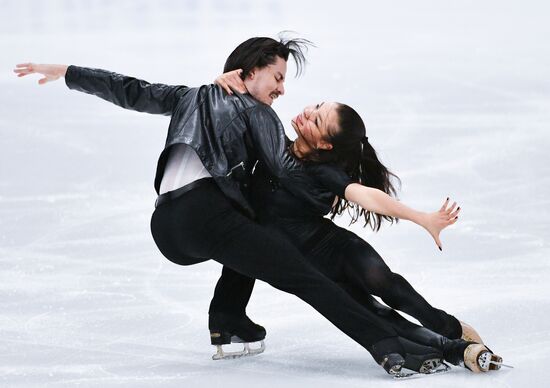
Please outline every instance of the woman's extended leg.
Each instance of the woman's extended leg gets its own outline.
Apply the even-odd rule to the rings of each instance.
[[[400,338],[404,338],[413,342],[438,349],[443,353],[445,360],[455,365],[460,365],[464,363],[464,353],[466,349],[472,342],[467,341],[460,339],[450,339],[412,322],[407,319],[393,309],[378,302],[372,295],[365,293],[364,289],[342,282],[341,286],[355,299],[361,302],[363,306],[371,311],[387,322],[388,326],[396,330]]]
[[[394,309],[380,303],[370,294],[365,292],[364,288],[348,283],[339,283],[352,297],[363,305],[367,309],[388,322],[391,327],[395,329],[399,336],[403,337],[408,339],[428,346],[432,346],[436,348],[443,349],[443,345],[450,340],[450,339],[412,322],[405,318]]]
[[[454,339],[461,337],[462,331],[460,323],[456,318],[442,310],[433,307],[418,293],[404,277],[391,271],[384,261],[371,245],[356,236],[341,248],[340,252],[343,271],[351,283],[363,289],[365,293],[377,295],[389,306],[406,313],[419,320],[423,326],[446,337]]]
[[[325,219],[314,223],[302,222],[286,222],[270,224],[270,229],[283,231],[294,244],[299,247],[301,251],[309,262],[329,278],[341,284],[347,284],[351,287],[362,290],[363,295],[373,294],[381,297],[386,304],[395,309],[400,310],[412,316],[420,321],[422,325],[448,338],[457,339],[461,337],[462,329],[459,321],[454,317],[439,309],[433,307],[400,275],[392,272],[377,252],[366,242],[352,232],[338,226]]]

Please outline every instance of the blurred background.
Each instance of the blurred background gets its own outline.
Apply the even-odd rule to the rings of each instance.
[[[62,80],[39,87],[37,75],[19,79],[11,71],[18,62],[61,63],[103,68],[155,82],[196,86],[211,82],[221,73],[225,59],[238,44],[251,36],[272,36],[285,29],[314,42],[304,75],[294,79],[295,68],[290,60],[285,95],[272,105],[293,138],[290,120],[306,105],[321,101],[341,101],[354,107],[366,122],[369,139],[385,164],[403,180],[399,199],[417,209],[435,212],[449,195],[462,207],[459,223],[442,233],[442,254],[427,233],[407,221],[375,233],[358,225],[350,227],[378,250],[393,270],[402,274],[431,302],[475,326],[489,345],[517,369],[476,377],[457,367],[447,374],[409,381],[410,386],[487,386],[542,385],[549,348],[549,277],[550,87],[549,4],[542,1],[268,1],[112,1],[100,0],[4,1],[0,3],[0,372],[0,382],[6,386],[197,386],[206,384],[280,386],[362,386],[371,380],[382,386],[393,383],[365,352],[305,304],[258,281],[248,314],[268,329],[267,351],[259,357],[225,362],[212,362],[207,327],[207,307],[221,267],[213,262],[185,268],[170,263],[157,251],[148,229],[155,198],[153,182],[157,158],[163,147],[169,118],[126,111],[94,97],[69,90]],[[337,222],[348,226],[346,215]]]

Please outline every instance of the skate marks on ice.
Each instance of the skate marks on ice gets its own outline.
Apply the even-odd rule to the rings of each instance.
[[[20,382],[22,387],[32,382],[47,381],[60,386],[78,382],[84,384],[120,384],[126,380],[145,385],[158,383],[167,384],[197,381],[208,375],[209,381],[224,378],[237,382],[243,372],[269,378],[271,386],[284,383],[284,376],[295,382],[316,383],[323,387],[326,383],[360,386],[368,379],[384,385],[390,377],[367,354],[312,311],[304,313],[303,303],[259,283],[258,296],[269,299],[268,308],[260,310],[262,321],[268,324],[267,351],[261,357],[230,361],[222,366],[209,364],[213,347],[209,345],[206,327],[206,307],[220,269],[216,264],[202,264],[193,268],[181,268],[159,258],[139,244],[130,249],[116,248],[120,242],[113,241],[110,248],[90,246],[73,259],[56,251],[48,253],[36,248],[19,258],[19,268],[6,272],[14,282],[6,286],[12,293],[8,299],[2,298],[5,314],[11,319],[2,321],[2,338],[14,338],[18,340],[1,342],[8,356],[1,357],[9,382]],[[510,338],[519,326],[502,327],[500,322],[512,322],[507,318],[510,306],[520,302],[512,293],[494,286],[478,286],[489,291],[487,298],[468,305],[475,311],[475,320],[467,310],[469,322],[484,322],[478,328],[492,347],[517,368],[521,365],[507,356],[515,351],[501,346],[502,338]],[[471,373],[455,368],[445,376],[426,376],[452,385],[454,376]],[[480,377],[468,377],[463,383],[470,385]],[[33,269],[36,262],[44,264],[42,271]],[[286,306],[284,317],[276,306]],[[549,311],[541,309],[540,320]],[[498,304],[503,297],[510,305]],[[524,307],[536,301],[524,300]],[[92,231],[95,224],[91,223],[87,227]],[[526,311],[520,316],[533,315]],[[121,228],[127,223],[116,224]]]
[[[95,210],[90,210],[90,219],[85,215],[73,222],[69,214],[64,222],[53,222],[23,244],[14,247],[6,246],[0,250],[2,274],[0,286],[0,307],[2,311],[0,330],[0,381],[9,382],[8,386],[22,386],[69,381],[92,381],[106,379],[113,382],[140,375],[139,370],[150,371],[157,365],[171,364],[187,370],[185,357],[202,357],[182,344],[181,337],[194,338],[184,328],[196,314],[192,310],[188,315],[181,309],[168,308],[155,297],[148,294],[144,283],[159,257],[147,241],[149,236],[135,230],[132,225],[148,225],[142,220],[136,221],[120,212],[115,218],[105,216],[108,212],[96,205]]]
[[[392,379],[367,354],[329,324],[323,325],[317,314],[304,314],[302,302],[294,301],[293,310],[281,316],[281,306],[288,306],[279,291],[256,289],[256,302],[265,299],[270,309],[262,310],[261,320],[268,327],[267,352],[257,359],[236,360],[222,366],[211,364],[212,347],[208,342],[206,309],[221,266],[214,263],[183,268],[166,261],[155,249],[147,228],[150,209],[138,200],[132,201],[123,208],[113,207],[113,199],[120,202],[126,194],[113,192],[110,197],[99,195],[87,198],[88,205],[81,208],[83,198],[78,195],[48,202],[39,198],[40,205],[28,207],[34,200],[11,203],[2,213],[13,217],[22,212],[29,221],[37,224],[36,233],[26,241],[24,233],[1,249],[3,276],[0,299],[4,314],[0,344],[5,352],[0,358],[6,381],[15,386],[25,386],[46,382],[60,386],[78,383],[115,385],[130,381],[138,385],[196,383],[208,376],[208,381],[239,381],[243,373],[267,377],[272,387],[284,384],[287,378],[297,384],[364,386],[366,380],[388,385]],[[502,263],[497,260],[469,264],[471,270],[467,275],[459,273],[460,263],[456,263],[457,274],[448,289],[426,288],[426,295],[439,295],[442,306],[473,323],[494,350],[503,356],[506,362],[524,370],[532,369],[530,359],[516,360],[515,354],[532,355],[531,349],[522,349],[520,338],[509,349],[506,339],[517,337],[516,332],[527,329],[527,340],[532,345],[549,334],[540,326],[531,326],[537,320],[542,323],[549,312],[548,306],[533,311],[527,306],[540,306],[542,297],[529,299],[529,295],[543,295],[544,289],[528,268],[521,268],[526,261],[541,275],[550,272],[536,257],[527,256]],[[488,380],[456,367],[446,375],[423,377],[422,384],[454,385],[461,380],[466,385],[499,384],[505,371],[498,371]],[[431,269],[424,281],[428,287],[431,277],[444,276],[451,263]],[[418,269],[408,267],[404,274],[418,276]],[[45,203],[50,205],[49,210],[35,214]],[[500,271],[487,272],[489,267]],[[544,350],[538,349],[543,360]]]

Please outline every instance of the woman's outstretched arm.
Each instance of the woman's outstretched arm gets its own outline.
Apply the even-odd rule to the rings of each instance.
[[[45,76],[39,80],[39,85],[65,77],[66,84],[69,88],[97,96],[124,108],[149,113],[171,115],[180,95],[188,88],[184,86],[176,86],[161,84],[152,84],[142,80],[104,70],[64,65],[24,63],[16,66],[15,73],[20,77],[32,74],[40,74]]]
[[[380,190],[355,183],[347,185],[345,192],[345,198],[367,210],[380,214],[411,221],[421,226],[428,231],[441,251],[442,245],[439,236],[440,232],[446,227],[455,223],[458,219],[458,214],[460,210],[455,201],[449,208],[449,197],[444,203],[438,211],[430,213],[422,212],[413,209],[392,198],[392,197]]]

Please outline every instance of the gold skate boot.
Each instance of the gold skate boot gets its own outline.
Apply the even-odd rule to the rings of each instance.
[[[464,365],[473,372],[477,373],[482,372],[486,372],[494,370],[498,370],[503,366],[512,368],[511,367],[502,363],[502,357],[496,355],[485,346],[481,344],[471,344],[464,350]]]
[[[483,345],[483,341],[480,336],[474,328],[465,322],[459,321],[462,328],[462,334],[461,339],[462,339],[469,342],[475,342]]]

